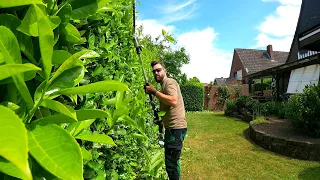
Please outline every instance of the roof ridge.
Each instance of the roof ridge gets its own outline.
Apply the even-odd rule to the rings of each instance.
[[[233,48],[236,50],[246,50],[259,51],[268,51],[265,49],[266,50],[259,49],[255,49],[241,48]],[[272,51],[275,52],[288,53],[290,52],[284,51]]]

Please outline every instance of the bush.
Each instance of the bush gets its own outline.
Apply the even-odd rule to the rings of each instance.
[[[250,112],[252,112],[253,102],[253,100],[251,96],[239,96],[241,97],[237,98],[236,105],[239,110],[243,108]]]
[[[220,107],[220,108],[224,106],[227,100],[230,98],[231,94],[229,91],[228,87],[226,86],[219,86],[217,90],[217,103]]]
[[[317,137],[319,137],[320,135],[320,112],[318,109],[320,106],[320,87],[319,85],[317,86],[313,86],[307,87],[305,88],[303,93],[301,94],[292,95],[289,100],[287,106],[286,111],[286,115],[288,119],[292,121],[293,125],[297,128],[302,128],[308,131],[310,135]]]
[[[194,82],[187,82],[186,84],[181,86],[181,92],[184,100],[185,110],[188,111],[201,111],[203,110],[204,102],[204,88],[203,84]]]
[[[237,107],[235,102],[231,100],[227,100],[226,104],[225,115],[230,116],[232,116],[232,113],[237,110]]]
[[[258,101],[256,99],[253,105],[253,110],[255,115],[260,116],[267,116],[274,115],[279,117],[280,118],[285,118],[285,114],[286,104],[285,102],[277,102],[273,101],[262,103],[261,103]]]
[[[280,118],[285,118],[286,116],[285,117],[286,105],[288,103],[284,102],[279,102],[281,103],[277,103],[276,110],[277,108],[277,116]]]
[[[264,114],[268,116],[271,115],[276,115],[278,114],[277,103],[273,101],[271,101],[264,103],[264,104],[266,112],[265,113],[267,114]]]
[[[262,85],[260,81],[256,82],[253,86],[254,91],[262,91],[267,89],[271,89],[271,87],[272,79],[270,78],[266,79],[265,80],[264,78],[263,83]]]

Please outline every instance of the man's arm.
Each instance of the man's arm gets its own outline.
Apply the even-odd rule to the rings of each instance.
[[[144,87],[146,91],[146,93],[155,95],[159,100],[160,101],[165,104],[170,106],[175,107],[177,104],[178,100],[178,96],[172,95],[167,95],[158,91],[150,84],[147,87],[147,85]]]
[[[178,97],[176,96],[167,95],[162,93],[158,91],[154,94],[162,103],[163,103],[170,106],[174,107],[176,106],[178,101]]]

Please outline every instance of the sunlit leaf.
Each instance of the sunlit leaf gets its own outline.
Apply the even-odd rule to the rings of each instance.
[[[84,76],[85,70],[83,66],[78,66],[74,67],[65,71],[56,78],[51,84],[48,88],[48,91],[53,90],[58,90],[66,88],[74,87],[76,85],[82,80]]]
[[[20,63],[22,63],[22,61],[19,46],[18,42],[15,36],[12,32],[11,30],[6,27],[2,26],[0,26],[0,50],[4,60],[7,64]]]
[[[17,75],[24,72],[31,71],[37,71],[42,70],[36,66],[32,64],[28,63],[29,64],[7,64],[0,66],[0,80],[5,79],[12,76]]]
[[[165,111],[161,111],[157,114],[161,117],[163,116],[167,113]]]
[[[148,138],[144,135],[136,133],[131,134],[132,137],[140,140],[147,140]]]
[[[33,5],[29,7],[28,10],[23,19],[21,22],[20,26],[16,29],[19,31],[20,31],[29,36],[33,36],[35,37],[39,36],[38,28],[38,24],[36,11],[35,6],[34,7]]]
[[[98,9],[98,5],[96,0],[68,0],[72,7],[72,12],[71,17],[74,19],[78,19],[85,18],[96,13],[97,9]]]
[[[83,159],[88,160],[88,161],[92,159],[92,156],[90,152],[83,147],[81,147],[81,151],[83,158]]]
[[[80,60],[79,59],[81,56],[87,52],[87,50],[83,50],[79,52],[74,54],[65,61],[58,69],[54,74],[52,78],[49,80],[49,84],[50,84],[60,75],[65,71],[74,67],[78,66],[82,66],[83,64],[84,63]]]
[[[103,134],[88,134],[90,135],[84,134],[80,134],[74,137],[77,139],[78,139],[94,142],[116,146],[116,145],[113,140],[112,138],[107,135]]]
[[[68,123],[77,122],[77,120],[73,118],[63,114],[58,113],[53,115],[52,115],[41,118],[33,121],[32,124],[57,124]]]
[[[0,50],[2,54],[4,61],[8,64],[22,63],[21,56],[19,46],[14,34],[7,28],[3,26],[0,26]],[[16,86],[24,100],[27,104],[28,109],[30,109],[33,107],[33,103],[32,98],[26,85],[22,76],[21,75],[17,75],[12,77],[13,80]]]
[[[73,109],[69,109],[63,104],[57,101],[49,99],[46,99],[41,102],[41,106],[45,107],[60,113],[70,117],[71,118],[75,119],[76,122],[77,120],[77,119],[75,111]],[[71,110],[73,111],[70,111]]]
[[[0,158],[0,172],[2,172],[11,176],[21,179],[28,179],[28,177],[19,169],[14,165],[7,160],[1,157]]]
[[[48,20],[39,7],[35,5],[32,6],[34,6],[37,18],[39,35],[39,42],[41,55],[41,59],[43,64],[44,70],[46,77],[46,79],[49,79],[52,67],[52,58],[54,41],[54,37],[53,32],[48,21]]]
[[[13,111],[15,111],[19,109],[20,107],[16,104],[11,102],[5,101],[3,102],[1,102],[0,105],[4,106],[8,108]]]
[[[66,26],[61,29],[61,30],[65,36],[67,41],[71,43],[81,43],[81,36],[79,32],[76,27],[75,28],[72,24],[68,23]]]
[[[29,151],[39,164],[52,174],[62,179],[74,180],[78,180],[83,179],[83,165],[81,151],[79,146],[75,139],[67,132],[59,126],[52,124],[42,125],[39,124],[30,126],[28,133],[29,145]]]
[[[106,100],[103,102],[107,105],[115,105],[116,103],[116,98],[112,98],[107,100]]]
[[[119,117],[119,120],[125,121],[123,122],[126,123],[126,124],[136,128],[137,126],[136,120],[135,122],[132,118],[129,117],[129,116],[121,117],[123,116]]]
[[[163,28],[162,30],[162,35],[165,36],[167,34],[165,30]]]
[[[61,90],[60,93],[63,94],[67,95],[72,94],[83,94],[100,92],[119,91],[130,91],[127,86],[123,83],[116,81],[110,80],[108,81],[102,81],[81,86],[77,87],[69,88]]]
[[[47,28],[50,27],[51,29],[52,30],[59,26],[59,25],[61,22],[61,21],[60,17],[56,16],[49,16],[49,17],[44,15],[41,10],[40,10],[41,12],[38,11],[39,7],[37,6],[30,6],[20,25],[17,29],[18,31],[22,32],[27,35],[30,36],[38,37],[39,35],[39,22],[40,24],[39,18],[39,14],[42,19],[44,20],[40,20],[49,25],[44,26]],[[43,25],[40,26],[44,27]]]
[[[28,160],[28,152],[27,135],[27,131],[21,119],[12,111],[10,109],[0,105],[0,143],[1,141],[0,155],[7,160],[13,165],[18,168],[22,175],[28,179],[32,179],[31,174],[29,167]],[[9,167],[10,165],[3,168],[10,168],[8,171],[14,171],[13,169]]]
[[[84,120],[76,123],[78,124],[75,126],[75,129],[73,135],[77,135],[78,134],[84,129],[85,129],[91,125],[95,120],[96,119],[91,119],[87,120]]]
[[[83,109],[81,110],[77,110],[76,112],[78,121],[87,120],[89,119],[104,118],[108,117],[108,115],[105,111],[98,109]]]
[[[0,8],[6,8],[19,6],[30,5],[34,3],[37,4],[43,4],[41,0],[1,0],[0,3]]]
[[[70,4],[66,4],[62,7],[61,8],[57,14],[57,16],[59,16],[61,20],[60,26],[61,25],[63,27],[65,27],[69,22],[70,21],[72,8]]]
[[[56,16],[50,16],[49,19],[49,21],[48,21],[50,25],[51,28],[54,29],[58,27],[61,22],[61,21],[60,17]]]
[[[166,36],[166,39],[170,42],[174,43],[175,41],[175,39],[171,36]]]
[[[60,50],[57,50],[53,51],[52,63],[56,65],[60,65],[64,63],[68,58],[72,56],[73,55],[68,52],[69,51]]]

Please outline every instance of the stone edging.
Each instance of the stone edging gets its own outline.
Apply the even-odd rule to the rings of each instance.
[[[294,141],[290,139],[285,139],[277,137],[270,136],[270,135],[260,131],[256,130],[252,125],[250,122],[249,129],[249,135],[250,139],[258,145],[266,149],[279,154],[293,158],[305,160],[320,161],[320,144],[309,143],[307,142],[302,142]]]

